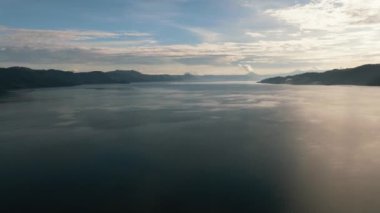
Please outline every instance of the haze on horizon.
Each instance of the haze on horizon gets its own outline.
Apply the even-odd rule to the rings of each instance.
[[[260,74],[280,73],[298,70],[324,70],[343,67],[351,67],[368,63],[376,63],[380,61],[380,1],[376,0],[229,0],[143,0],[139,1],[125,0],[84,0],[80,1],[68,0],[0,0],[0,67],[16,66],[27,66],[33,68],[52,68],[79,71],[125,69],[134,69],[147,73],[158,73],[181,74],[187,72],[198,74],[237,74],[253,71]]]

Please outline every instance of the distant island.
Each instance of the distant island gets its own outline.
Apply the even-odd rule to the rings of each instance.
[[[380,64],[369,64],[367,65],[363,65],[355,68],[343,69],[336,69],[328,71],[321,73],[306,73],[297,75],[293,75],[284,77],[275,77],[262,80],[260,83],[277,84],[282,84],[305,85],[350,85],[373,86],[380,86]]]
[[[152,82],[175,81],[257,81],[266,77],[258,75],[252,72],[244,75],[194,75],[190,74],[178,75],[168,75],[164,74],[160,75],[153,75],[143,74],[134,70],[119,70],[107,72],[98,71],[84,72],[76,72],[57,70],[52,69],[46,70],[37,70],[24,67],[11,67],[7,68],[0,68],[0,91],[19,89],[34,88],[55,87],[72,86],[88,84],[124,84],[136,82]]]

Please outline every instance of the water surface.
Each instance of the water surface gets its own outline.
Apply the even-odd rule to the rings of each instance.
[[[325,86],[280,86],[230,82],[226,83],[161,83],[118,85],[92,85],[62,88],[22,90],[2,96],[0,101],[0,212],[216,212],[380,212],[380,89],[375,87]]]

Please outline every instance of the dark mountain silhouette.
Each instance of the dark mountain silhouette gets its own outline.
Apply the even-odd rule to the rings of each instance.
[[[166,81],[180,81],[185,79],[185,75],[169,75],[165,74],[157,75],[153,75],[143,74],[139,72],[133,70],[127,71],[119,70],[115,70],[117,71],[105,72],[107,76],[108,76],[115,81],[119,81],[122,80],[130,82],[145,82]]]
[[[262,79],[262,76],[253,73],[249,73],[245,75],[194,75],[190,74],[180,75],[148,75],[132,70],[119,70],[107,72],[98,71],[86,72],[75,72],[56,70],[51,69],[47,70],[38,70],[22,67],[11,67],[7,68],[0,68],[0,91],[15,89],[36,88],[51,87],[72,86],[86,84],[110,84],[119,83],[124,84],[134,82],[148,82],[171,81],[249,81],[254,81]]]
[[[355,68],[343,69],[337,69],[321,73],[306,73],[297,75],[282,77],[277,77],[265,79],[259,82],[261,83],[278,84],[310,85],[352,85],[375,86],[380,86],[380,64],[370,64],[368,65],[363,65]]]
[[[52,69],[46,70],[37,70],[24,67],[11,67],[7,68],[0,68],[0,93],[7,90],[33,88],[54,87],[71,86],[87,84],[113,84],[118,83],[123,84],[135,82],[148,82],[171,81],[256,81],[272,76],[270,75],[261,75],[251,72],[240,75],[194,75],[190,74],[178,75],[168,75],[164,74],[160,75],[153,75],[143,74],[137,71],[131,70],[119,70],[107,72],[98,71],[86,72],[76,72],[56,70]]]
[[[184,80],[186,76],[162,75],[146,75],[133,70],[125,71],[121,71],[103,72],[99,71],[75,73],[74,72],[55,70],[35,70],[23,67],[11,67],[9,68],[0,68],[0,91],[12,89],[35,88],[49,87],[72,86],[86,84],[104,84],[123,83],[138,82],[161,81],[171,81]]]

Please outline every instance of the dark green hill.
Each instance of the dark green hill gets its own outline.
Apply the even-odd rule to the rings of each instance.
[[[189,74],[181,75],[148,75],[132,70],[119,70],[108,72],[97,71],[87,72],[75,72],[56,70],[35,70],[23,67],[12,67],[8,68],[0,68],[0,91],[3,91],[13,89],[34,88],[51,87],[72,86],[86,84],[107,84],[122,83],[122,84],[134,82],[149,82],[172,81],[249,81],[262,79],[262,77],[254,73],[249,73],[245,75],[193,75]]]
[[[146,75],[133,70],[127,71],[121,71],[103,72],[99,71],[75,73],[73,72],[56,70],[35,70],[23,67],[11,67],[9,68],[0,68],[0,91],[12,89],[35,88],[49,87],[72,86],[86,84],[105,84],[122,83],[139,82],[162,81],[170,81],[183,80],[185,76],[159,75]]]
[[[321,73],[306,73],[298,75],[289,76],[283,77],[277,77],[265,79],[261,81],[261,83],[278,84],[283,84],[306,85],[352,85],[375,86],[380,86],[380,64],[372,64],[370,65],[365,65],[354,68],[346,69],[337,69]]]

